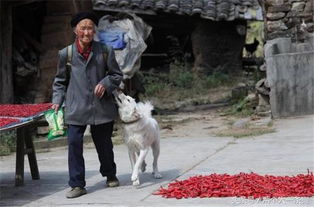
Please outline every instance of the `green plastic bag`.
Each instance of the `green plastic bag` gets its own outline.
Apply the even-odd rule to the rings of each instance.
[[[48,140],[52,140],[59,137],[64,136],[66,136],[66,131],[64,127],[64,114],[62,109],[63,108],[59,109],[57,113],[53,110],[46,111],[45,113],[45,117],[48,123],[49,127]]]

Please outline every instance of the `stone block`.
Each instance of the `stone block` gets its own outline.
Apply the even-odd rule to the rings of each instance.
[[[288,29],[288,28],[284,23],[282,20],[279,20],[275,21],[267,21],[267,25],[266,26],[268,31],[271,32],[278,31],[282,31]]]
[[[284,0],[267,0],[265,1],[266,5],[274,5],[279,6],[284,4]]]
[[[267,13],[267,15],[266,15],[268,20],[277,20],[282,18],[285,17],[285,13],[283,12],[278,12],[274,13]]]
[[[307,0],[304,10],[305,13],[312,13],[313,16],[314,7],[313,3],[314,5],[313,0],[309,0],[308,2]]]
[[[296,2],[292,4],[291,12],[292,11],[301,12],[304,10],[305,4],[304,2]]]
[[[267,10],[267,12],[275,13],[276,12],[286,12],[290,11],[291,7],[291,5],[287,4],[283,4],[285,5],[277,6],[270,6]]]

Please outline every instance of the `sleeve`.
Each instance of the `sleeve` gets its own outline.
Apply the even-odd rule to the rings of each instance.
[[[62,55],[62,49],[58,54],[58,59],[57,72],[55,76],[53,84],[53,88],[52,103],[55,104],[59,104],[60,106],[62,105],[65,98],[66,91],[67,85],[66,63],[66,59],[65,55]]]
[[[105,78],[100,81],[100,84],[104,85],[105,89],[106,87],[107,94],[111,94],[114,90],[118,88],[123,78],[123,74],[119,67],[119,66],[116,60],[114,51],[113,51],[112,47],[107,46],[108,52],[107,60],[107,64],[108,72]]]

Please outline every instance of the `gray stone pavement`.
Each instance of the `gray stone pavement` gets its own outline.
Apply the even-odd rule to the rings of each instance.
[[[98,172],[99,165],[94,147],[90,144],[86,146],[84,152],[86,167],[86,178],[88,194],[75,199],[66,199],[65,194],[69,189],[67,185],[68,174],[67,169],[67,151],[65,147],[58,148],[45,153],[37,153],[37,157],[41,180],[31,180],[27,159],[25,163],[25,185],[21,187],[14,187],[15,161],[15,155],[0,157],[0,206],[107,206],[191,206],[195,207],[202,206],[213,206],[217,207],[232,206],[252,206],[301,207],[314,206],[314,197],[308,198],[282,198],[257,200],[241,198],[223,198],[167,199],[151,194],[162,186],[166,186],[170,182],[176,179],[185,179],[191,176],[202,174],[221,173],[235,174],[241,172],[255,172],[261,174],[286,175],[295,175],[301,173],[307,173],[307,169],[313,172],[314,166],[314,116],[303,116],[294,118],[275,120],[276,132],[255,137],[242,138],[238,139],[227,137],[221,137],[205,136],[193,135],[178,137],[164,137],[161,141],[161,153],[159,163],[159,168],[164,178],[155,181],[151,174],[151,167],[152,157],[150,152],[146,160],[148,164],[147,171],[140,175],[142,185],[138,187],[132,186],[130,179],[131,174],[129,160],[126,147],[122,145],[114,146],[116,164],[121,186],[116,188],[106,188],[104,180]]]

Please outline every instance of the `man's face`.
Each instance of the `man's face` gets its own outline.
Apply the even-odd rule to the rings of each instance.
[[[93,21],[89,19],[82,19],[76,26],[75,31],[74,31],[79,41],[83,44],[89,44],[93,39],[93,37],[95,33],[95,27]]]

